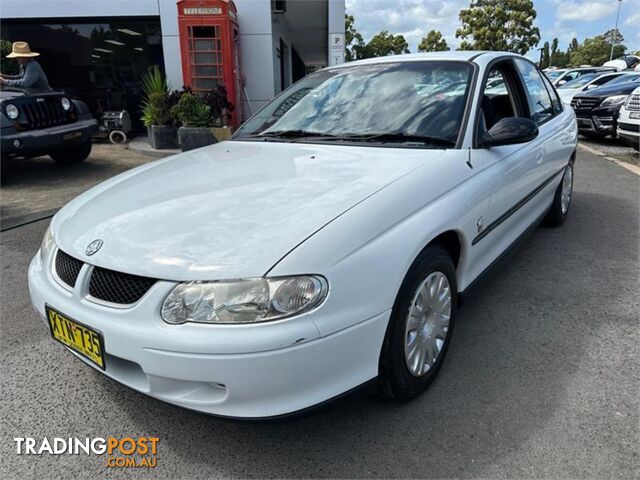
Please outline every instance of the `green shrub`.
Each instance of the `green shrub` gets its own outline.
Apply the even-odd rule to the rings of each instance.
[[[19,65],[15,60],[11,59],[7,59],[6,57],[12,50],[12,43],[6,40],[0,40],[0,53],[1,57],[0,62],[0,70],[3,74],[8,75],[15,75],[19,73]]]
[[[146,126],[155,125],[170,125],[174,123],[171,113],[169,101],[169,89],[165,78],[158,66],[151,66],[148,71],[144,73],[141,79],[144,98],[142,104],[142,121]]]
[[[172,115],[176,118],[186,127],[208,127],[212,125],[211,111],[211,107],[205,104],[198,96],[188,92],[184,92],[180,97],[177,104],[171,110]]]

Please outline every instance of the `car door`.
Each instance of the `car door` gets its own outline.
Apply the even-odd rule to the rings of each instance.
[[[557,98],[553,101],[536,67],[527,61],[519,59],[509,59],[490,67],[502,70],[508,89],[508,94],[513,107],[512,112],[502,112],[498,117],[514,116],[531,118],[539,127],[539,136],[528,143],[484,148],[480,148],[477,143],[471,153],[471,161],[473,166],[482,170],[483,180],[492,193],[487,213],[477,220],[477,232],[472,242],[473,256],[476,260],[475,269],[482,271],[526,230],[535,220],[542,200],[535,195],[536,190],[545,182],[552,169],[544,146],[554,134],[551,120],[561,107]],[[488,132],[492,124],[484,125],[481,117],[478,126],[478,137],[484,127]],[[481,89],[481,104],[486,102],[484,84]],[[480,116],[487,115],[481,107]]]

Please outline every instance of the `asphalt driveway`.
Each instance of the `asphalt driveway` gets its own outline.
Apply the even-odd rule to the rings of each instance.
[[[38,222],[2,233],[2,266],[0,358],[2,385],[0,448],[0,477],[88,478],[100,475],[159,477],[347,477],[638,478],[640,469],[639,332],[639,175],[583,150],[578,155],[572,211],[567,223],[559,229],[538,228],[513,256],[470,296],[462,310],[447,360],[438,379],[424,396],[408,404],[390,404],[375,398],[353,398],[311,416],[293,422],[262,424],[225,421],[173,407],[141,395],[104,377],[78,361],[49,338],[48,330],[31,309],[26,286],[26,270],[48,222]],[[13,437],[103,437],[110,436],[159,436],[158,466],[153,470],[106,469],[100,456],[30,456],[16,455]]]

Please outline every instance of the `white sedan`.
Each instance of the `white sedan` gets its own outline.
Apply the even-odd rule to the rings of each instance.
[[[369,59],[320,70],[291,86],[242,126],[231,140],[148,164],[117,176],[80,195],[56,214],[28,271],[32,303],[54,338],[82,362],[134,389],[170,403],[211,414],[247,418],[279,416],[318,405],[362,385],[376,383],[385,394],[400,401],[416,397],[431,383],[441,366],[452,338],[460,297],[502,255],[541,220],[556,226],[566,219],[570,207],[577,133],[574,111],[563,106],[553,86],[531,61],[513,54],[490,52],[444,52]],[[502,80],[504,88],[484,93],[487,78]]]

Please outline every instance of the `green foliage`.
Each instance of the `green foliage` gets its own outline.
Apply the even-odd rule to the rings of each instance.
[[[159,67],[154,65],[152,66],[142,75],[141,80],[143,92],[147,98],[153,93],[163,93],[168,94],[169,89],[166,80]]]
[[[160,92],[154,92],[149,95],[147,102],[143,105],[142,114],[142,120],[145,126],[155,125],[169,125],[173,123],[173,118],[170,111],[170,107],[167,94]]]
[[[442,36],[441,32],[437,30],[431,30],[424,36],[418,46],[418,51],[421,52],[446,51],[450,50],[445,40]]]
[[[408,47],[408,43],[402,35],[395,35],[390,33],[386,30],[384,30],[373,36],[371,40],[365,45],[362,54],[363,55],[357,58],[366,58],[379,57],[391,55],[396,55],[406,53],[410,53]]]
[[[537,16],[532,0],[471,0],[470,8],[460,10],[459,17],[463,26],[456,31],[456,37],[463,39],[461,49],[485,50],[508,51],[525,54],[533,47],[537,45],[540,39],[539,29],[532,24]]]
[[[550,52],[549,43],[545,42],[543,46],[540,63],[540,68],[546,68],[550,66]]]
[[[570,52],[570,58],[568,62],[570,66],[591,65],[598,66],[609,60],[611,51],[611,44],[604,35],[608,34],[611,38],[611,30],[602,35],[599,35],[592,38],[586,38],[583,43],[579,45],[576,49]],[[614,45],[613,56],[614,59],[623,55],[627,47],[621,44]],[[621,34],[617,39],[623,41]]]
[[[2,74],[9,75],[15,75],[19,73],[19,67],[18,63],[14,60],[5,58],[12,50],[12,43],[6,40],[0,40],[0,53],[1,57],[0,64],[0,70]]]
[[[347,62],[361,58],[365,47],[365,43],[362,36],[355,28],[355,20],[353,15],[345,15],[345,59]]]
[[[177,104],[171,108],[172,114],[186,127],[207,127],[212,126],[211,107],[203,102],[198,96],[189,92],[184,92],[180,97]]]
[[[143,93],[142,114],[141,118],[145,126],[156,125],[169,125],[173,123],[173,119],[170,111],[170,107],[168,95],[168,86],[165,77],[157,66],[152,66],[142,75],[141,80]]]

